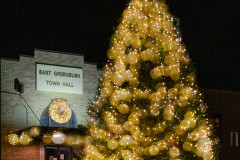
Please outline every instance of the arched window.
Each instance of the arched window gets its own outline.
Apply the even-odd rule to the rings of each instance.
[[[42,125],[42,126],[49,127],[56,127],[71,128],[77,128],[77,119],[75,114],[73,110],[72,111],[72,115],[69,121],[65,123],[58,123],[52,120],[50,116],[49,117],[48,107],[44,108],[44,109],[41,114],[40,121]]]

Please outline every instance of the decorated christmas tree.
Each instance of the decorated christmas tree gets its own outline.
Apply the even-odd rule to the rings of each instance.
[[[109,59],[104,67],[104,72],[99,83],[99,94],[93,103],[88,107],[88,112],[91,117],[89,124],[89,134],[91,138],[91,143],[87,144],[84,149],[85,154],[83,159],[94,160],[102,159],[111,160],[115,160],[122,159],[126,160],[149,159],[170,159],[187,160],[200,159],[209,160],[216,159],[216,144],[213,143],[214,137],[211,124],[207,118],[205,112],[207,107],[200,92],[197,84],[195,71],[188,53],[181,39],[178,26],[173,16],[169,12],[165,1],[161,0],[132,0],[124,11],[122,17],[121,21],[111,39],[110,48],[107,53]]]

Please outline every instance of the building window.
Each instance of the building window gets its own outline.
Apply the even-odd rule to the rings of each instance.
[[[232,131],[230,133],[230,146],[233,147],[238,147],[239,143],[238,145],[238,132]]]

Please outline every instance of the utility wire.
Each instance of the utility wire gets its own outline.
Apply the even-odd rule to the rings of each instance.
[[[20,94],[22,93],[16,93],[4,91],[0,91],[3,93],[11,94],[18,95],[22,98],[29,108],[34,115],[37,119],[39,122],[42,127],[43,125],[40,120],[32,109],[23,96],[23,95]]]

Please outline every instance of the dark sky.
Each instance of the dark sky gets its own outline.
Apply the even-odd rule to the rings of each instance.
[[[128,0],[77,0],[73,1],[67,0],[64,1],[58,0],[53,1],[49,0],[1,0],[0,9],[1,16],[0,41],[0,49],[1,57],[18,58],[20,54],[33,55],[34,48],[44,49],[85,54],[85,61],[97,63],[99,68],[106,60],[106,51],[108,50],[109,38],[114,32],[114,27],[118,26],[118,22],[122,12],[126,6]],[[183,40],[186,45],[191,57],[197,68],[197,77],[200,87],[240,91],[240,17],[240,0],[168,0],[170,10],[176,17],[180,18],[180,25],[183,37]]]

